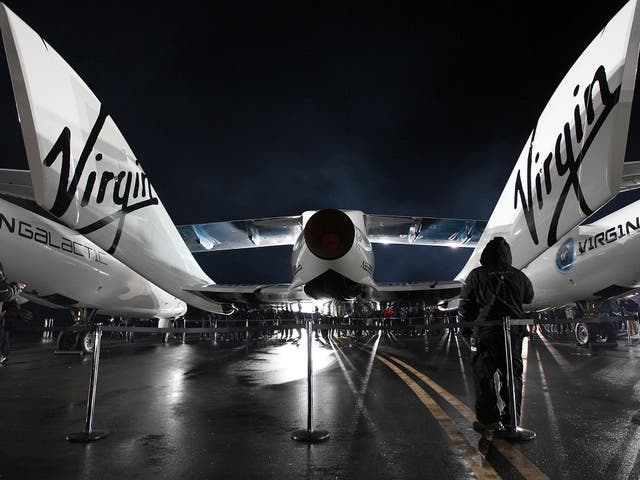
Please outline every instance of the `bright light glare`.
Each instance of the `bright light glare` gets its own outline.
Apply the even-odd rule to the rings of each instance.
[[[292,304],[291,309],[295,312],[301,312],[307,314],[312,314],[316,312],[316,309],[320,313],[327,313],[330,307],[331,301],[323,300],[314,300],[310,301],[300,302],[297,304]]]
[[[275,346],[265,350],[251,354],[247,360],[233,364],[230,368],[233,372],[247,376],[249,381],[256,384],[273,385],[295,381],[307,378],[307,351],[306,330],[302,328],[302,337],[297,344],[291,343]],[[315,340],[312,345],[312,360],[314,373],[326,368],[335,362],[333,350],[323,347]]]
[[[171,404],[177,404],[181,402],[183,396],[184,390],[184,370],[181,368],[170,368],[166,373],[168,379],[167,386],[167,398]]]

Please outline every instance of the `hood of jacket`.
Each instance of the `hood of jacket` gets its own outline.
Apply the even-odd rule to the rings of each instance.
[[[499,269],[511,266],[512,258],[509,244],[507,242],[504,238],[499,236],[493,238],[485,247],[481,255],[480,262],[482,266],[492,269]]]

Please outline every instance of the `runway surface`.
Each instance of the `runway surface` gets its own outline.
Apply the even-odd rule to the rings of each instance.
[[[314,428],[328,430],[331,436],[326,443],[309,445],[291,440],[292,431],[307,427],[306,343],[281,343],[274,337],[239,345],[217,344],[195,337],[162,345],[159,336],[137,336],[132,344],[103,336],[94,425],[95,429],[108,429],[109,437],[91,444],[71,444],[64,435],[84,430],[91,361],[90,356],[53,355],[53,344],[33,337],[15,342],[8,363],[0,368],[0,403],[2,426],[0,433],[0,479],[222,478],[227,479],[464,479],[468,478],[539,479],[637,479],[640,474],[640,426],[634,418],[640,408],[640,345],[628,347],[622,338],[617,349],[576,347],[569,337],[537,336],[525,342],[525,380],[522,424],[538,433],[534,441],[513,444],[497,438],[483,437],[472,429],[474,399],[468,343],[464,337],[446,333],[424,337],[400,337],[378,334],[358,338],[336,338],[328,342],[314,340],[315,393]]]

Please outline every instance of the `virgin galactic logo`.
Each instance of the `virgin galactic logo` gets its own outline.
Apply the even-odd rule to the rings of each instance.
[[[117,229],[110,247],[107,252],[111,254],[115,252],[121,236],[126,215],[142,208],[158,204],[158,200],[154,195],[150,182],[136,161],[136,169],[116,172],[106,170],[102,170],[95,200],[95,204],[100,204],[105,200],[107,189],[111,182],[112,186],[111,201],[117,208],[114,212],[88,225],[75,229],[80,233],[85,235],[101,229],[114,222],[118,222]],[[56,198],[50,212],[57,217],[62,217],[68,209],[76,193],[86,168],[89,157],[93,150],[107,117],[102,106],[100,112],[85,144],[74,171],[71,170],[71,130],[66,126],[42,162],[46,167],[50,167],[61,157],[61,167]],[[85,207],[92,202],[92,196],[99,171],[90,171],[86,177],[80,206]],[[102,153],[97,153],[94,158],[97,165],[103,158]]]
[[[571,238],[566,239],[558,250],[556,254],[555,263],[557,269],[562,273],[568,273],[571,269],[573,265],[575,257],[574,244],[574,240]]]
[[[604,65],[595,70],[593,79],[582,92],[582,99],[574,106],[574,119],[565,123],[563,131],[558,133],[554,148],[543,158],[544,152],[534,152],[533,149],[537,126],[533,132],[529,148],[526,172],[518,171],[515,182],[514,208],[516,209],[521,205],[532,240],[537,246],[539,242],[535,215],[535,207],[542,212],[545,200],[544,195],[549,196],[554,189],[560,189],[547,234],[547,243],[549,247],[557,242],[557,227],[569,192],[573,190],[583,214],[587,216],[593,213],[585,198],[580,181],[579,170],[586,154],[605,121],[619,100],[621,84],[614,90],[610,89]],[[596,113],[594,106],[594,95],[599,96],[602,104],[601,111]],[[573,92],[573,97],[578,98],[581,86],[577,84]],[[583,107],[586,113],[586,125],[584,124],[581,110]],[[564,180],[564,185],[552,182],[556,178]],[[522,174],[526,174],[526,184],[523,185]],[[586,127],[592,127],[585,137]],[[577,148],[574,148],[574,133]],[[593,89],[597,84],[599,89]]]

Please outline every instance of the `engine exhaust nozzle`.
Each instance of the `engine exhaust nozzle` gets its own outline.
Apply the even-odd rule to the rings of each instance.
[[[324,209],[318,211],[310,217],[306,224],[304,231],[304,238],[308,248],[315,255],[324,260],[335,260],[340,258],[346,254],[351,248],[354,242],[355,236],[355,228],[351,219],[342,211],[335,209]]]

